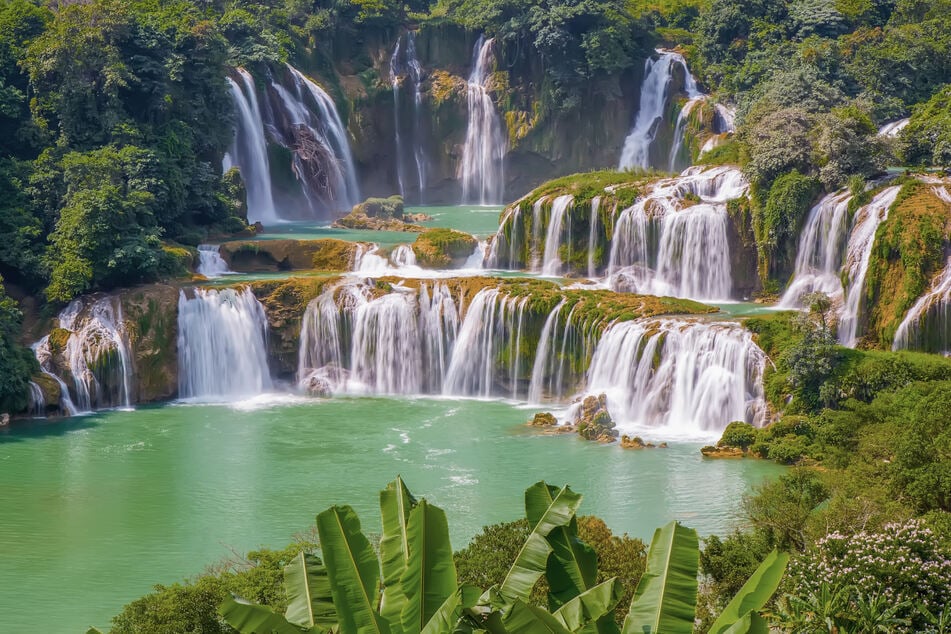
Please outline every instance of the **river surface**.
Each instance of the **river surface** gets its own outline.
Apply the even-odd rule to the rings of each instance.
[[[448,511],[454,549],[461,548],[483,525],[521,517],[523,489],[540,479],[571,486],[585,495],[581,513],[601,515],[614,530],[647,539],[655,527],[676,518],[706,534],[727,532],[734,524],[741,496],[753,485],[778,473],[782,468],[757,460],[703,460],[695,443],[674,444],[668,449],[627,451],[566,436],[539,435],[523,424],[536,411],[499,401],[393,398],[340,398],[319,401],[267,396],[233,406],[177,405],[107,412],[54,423],[25,424],[0,434],[0,479],[4,487],[0,505],[0,630],[4,632],[81,632],[91,624],[104,628],[125,603],[145,593],[156,583],[170,583],[195,574],[227,555],[261,546],[282,547],[311,526],[316,513],[337,502],[354,505],[368,533],[379,531],[378,490],[400,473],[413,491]]]

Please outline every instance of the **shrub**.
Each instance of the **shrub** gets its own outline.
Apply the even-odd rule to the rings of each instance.
[[[740,421],[736,421],[730,423],[726,428],[717,444],[719,446],[737,447],[746,450],[756,441],[758,432],[756,428],[746,422]]]

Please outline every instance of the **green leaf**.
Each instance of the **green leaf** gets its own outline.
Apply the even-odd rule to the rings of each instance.
[[[551,497],[547,486],[543,481],[529,488],[526,492],[526,511],[534,528],[497,591],[506,602],[511,603],[518,599],[527,602],[535,584],[546,570],[548,559],[552,549],[547,540],[547,536],[556,528],[568,526],[574,517],[581,500],[581,496],[572,492],[566,486],[546,504],[547,499]]]
[[[593,587],[597,577],[597,556],[593,548],[581,541],[577,536],[577,521],[575,515],[583,497],[573,492],[567,486],[562,489],[548,485],[542,480],[525,491],[526,515],[531,525],[536,525],[544,516],[548,508],[555,504],[557,500],[562,500],[570,511],[572,516],[569,522],[564,525],[553,528],[546,538],[553,551],[547,562],[546,578],[550,586],[549,604],[550,610],[555,610],[568,601]]]
[[[406,568],[408,557],[406,526],[410,512],[417,503],[399,476],[393,482],[389,483],[386,489],[380,492],[380,505],[382,521],[382,534],[380,544],[380,554],[382,565],[382,575],[383,591],[380,612],[397,634],[401,631],[400,617],[405,601],[400,580]]]
[[[611,612],[617,604],[623,592],[623,587],[615,577],[588,590],[569,601],[556,611],[552,615],[568,629],[573,632]]]
[[[675,521],[655,531],[648,555],[646,571],[637,585],[628,614],[624,621],[623,634],[693,634],[697,589],[697,574],[699,563],[699,542],[696,531],[685,527]]]
[[[497,590],[497,594],[503,603],[510,604],[519,599],[527,601],[535,584],[545,571],[551,548],[545,538],[537,532],[532,532],[525,541],[515,561]]]
[[[219,612],[227,623],[233,628],[242,634],[301,634],[304,630],[290,623],[282,616],[274,612],[268,607],[249,603],[236,598],[226,598],[219,607]],[[316,632],[321,631],[316,628],[310,631]]]
[[[565,627],[562,623],[547,611],[540,607],[534,606],[517,599],[512,605],[511,609],[504,619],[504,627],[509,634],[571,634],[570,630]]]
[[[334,506],[318,515],[316,523],[325,566],[327,570],[333,602],[337,611],[340,634],[389,634],[390,630],[386,621],[376,612],[380,574],[379,562],[370,543],[362,532],[358,516],[350,506]]]
[[[402,630],[408,634],[419,633],[444,603],[457,590],[457,580],[447,520],[442,509],[428,504],[422,499],[410,513],[406,529],[409,560],[400,582],[405,599],[405,603],[401,614]]]
[[[725,630],[723,630],[723,634],[770,634],[769,626],[766,620],[756,612],[749,612]]]
[[[284,583],[288,601],[285,617],[289,622],[304,627],[312,627],[316,625],[332,625],[337,622],[336,611],[333,603],[327,571],[318,557],[300,552],[294,560],[284,568]]]
[[[776,591],[782,579],[789,560],[789,555],[785,553],[779,553],[774,549],[763,561],[726,607],[710,628],[709,634],[724,634],[732,625],[751,612],[757,612],[763,608]]]
[[[420,634],[444,634],[455,630],[464,610],[471,608],[477,603],[481,592],[477,587],[469,585],[463,585],[456,590],[442,605],[424,626]]]

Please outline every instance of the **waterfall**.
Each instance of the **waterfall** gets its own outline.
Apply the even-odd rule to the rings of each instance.
[[[513,297],[494,287],[481,290],[473,297],[460,328],[443,384],[442,391],[446,394],[488,397],[501,392],[500,387],[508,385],[507,393],[517,399],[518,391],[518,382],[522,369],[519,365],[521,348],[525,327],[526,307],[530,297]],[[505,368],[507,376],[498,376],[499,365],[497,357],[506,349],[511,357]]]
[[[667,169],[671,172],[676,172],[690,165],[689,155],[685,162],[681,157],[681,152],[686,140],[686,130],[690,115],[696,107],[706,100],[706,95],[699,95],[690,98],[683,106],[678,115],[674,130],[674,141],[671,147],[669,156]]]
[[[488,242],[484,240],[478,240],[473,252],[466,261],[463,266],[463,269],[471,270],[476,269],[481,269],[485,268],[485,263],[488,256]]]
[[[427,185],[428,162],[422,137],[422,89],[423,71],[417,55],[414,31],[410,31],[398,38],[390,59],[390,74],[394,104],[394,128],[397,176],[400,193],[406,198],[405,190],[406,170],[404,160],[404,151],[400,112],[400,91],[401,77],[407,77],[412,81],[414,110],[411,133],[412,151],[420,202],[422,202]],[[405,48],[403,44],[405,38]]]
[[[951,256],[949,256],[943,270],[937,275],[928,291],[918,299],[908,312],[899,326],[894,337],[893,350],[914,349],[941,353],[947,355],[951,354]]]
[[[663,120],[669,94],[669,88],[674,67],[681,67],[685,75],[684,91],[691,100],[701,95],[682,55],[674,52],[657,50],[657,58],[649,57],[645,64],[644,75],[640,90],[640,105],[633,127],[625,140],[619,165],[620,170],[635,168],[649,169],[651,166],[650,147],[657,136],[658,130]]]
[[[187,298],[184,291],[179,292],[178,318],[179,396],[188,399],[218,401],[244,399],[261,394],[272,387],[267,360],[267,320],[263,306],[258,301],[249,287],[239,290],[232,289],[216,290],[196,289],[192,299]]]
[[[198,246],[199,262],[196,272],[208,278],[215,278],[234,273],[230,269],[225,261],[220,254],[220,249],[219,245],[212,245],[204,244]]]
[[[390,261],[395,267],[400,268],[408,267],[417,265],[417,261],[415,253],[410,245],[402,244],[394,248],[390,255]]]
[[[587,266],[587,273],[589,277],[595,277],[597,273],[597,269],[595,259],[598,242],[598,236],[599,216],[601,200],[601,196],[595,196],[591,202],[591,214],[589,222],[589,232]]]
[[[865,281],[876,232],[881,223],[887,219],[889,210],[901,189],[898,185],[884,189],[875,196],[869,204],[856,211],[853,227],[850,233],[846,255],[844,271],[848,284],[845,290],[843,307],[840,315],[838,328],[839,342],[853,348],[857,341],[859,321],[861,314],[861,304],[865,294]]]
[[[588,373],[588,392],[594,394],[606,393],[609,411],[622,429],[664,428],[667,433],[694,435],[722,431],[729,422],[741,420],[760,426],[764,423],[766,412],[762,379],[766,357],[754,342],[750,333],[737,324],[661,319],[646,319],[615,324],[606,331],[596,347]]]
[[[32,345],[32,349],[39,364],[40,369],[43,374],[51,378],[59,385],[60,391],[60,410],[70,416],[75,416],[80,412],[73,402],[70,395],[69,390],[65,382],[51,370],[52,356],[49,343],[49,336],[47,335]]]
[[[449,362],[459,323],[456,307],[445,284],[422,285],[418,291],[397,286],[389,293],[378,296],[370,286],[351,283],[330,289],[309,304],[302,323],[298,377],[302,383],[313,375],[334,377],[334,389],[354,393],[399,394],[438,393]]]
[[[846,191],[825,195],[811,210],[801,236],[792,281],[780,300],[779,308],[802,308],[802,296],[814,292],[821,292],[837,300],[842,296],[842,285],[838,275],[842,262],[848,227],[848,209],[852,196]]]
[[[116,298],[107,296],[96,299],[77,299],[70,303],[58,316],[59,328],[70,332],[62,351],[62,360],[72,382],[75,399],[75,411],[83,412],[112,407],[131,407],[132,366],[122,313],[121,302]],[[47,349],[34,348],[43,367],[47,371],[52,357],[49,339],[45,338],[42,345]],[[68,392],[63,400],[65,405],[69,396]],[[46,355],[47,359],[40,359],[40,355]]]
[[[29,410],[32,416],[36,418],[41,418],[45,416],[46,406],[46,401],[41,387],[33,381],[30,381],[28,385],[29,389]]]
[[[512,270],[522,267],[525,263],[521,261],[520,251],[524,228],[524,220],[522,216],[521,203],[517,203],[508,209],[500,222],[500,226],[492,240],[485,261],[486,267],[491,268]]]
[[[560,253],[562,239],[564,219],[573,202],[573,197],[569,195],[564,195],[556,198],[552,203],[552,208],[549,220],[542,264],[542,274],[549,276],[558,276],[561,272],[562,264]],[[567,225],[567,236],[565,243],[569,251],[567,256],[570,258],[571,235],[570,234],[571,222],[569,217]]]
[[[889,138],[897,138],[902,130],[910,123],[910,118],[904,118],[899,120],[887,123],[880,128],[877,136]]]
[[[244,86],[243,90],[231,77],[227,78],[238,117],[234,140],[223,167],[237,166],[241,172],[247,195],[248,217],[249,222],[257,222],[269,223],[278,219],[272,195],[270,169],[268,161],[267,146],[261,113],[258,102],[253,78],[244,68],[235,69]]]
[[[459,174],[462,181],[462,203],[476,203],[484,205],[501,203],[503,199],[503,161],[507,143],[500,119],[488,89],[494,59],[493,50],[494,39],[486,39],[481,35],[473,50],[472,69],[467,85],[468,125]]]
[[[375,244],[368,245],[362,244],[357,244],[354,254],[353,260],[352,271],[367,274],[385,274],[390,272],[390,268],[389,263],[386,258],[379,254],[380,250],[379,246]]]
[[[400,127],[399,90],[400,86],[399,65],[399,60],[402,38],[397,38],[393,53],[390,59],[390,72],[394,106],[394,138],[396,154],[397,181],[400,195],[405,198],[405,191],[403,174],[404,168],[402,157],[403,151]]]
[[[728,299],[733,291],[728,234],[729,219],[727,209],[728,201],[747,194],[748,184],[739,170],[731,167],[702,168],[692,167],[684,171],[679,177],[661,180],[653,184],[649,192],[618,216],[611,245],[609,273],[611,287],[618,291],[701,299]]]

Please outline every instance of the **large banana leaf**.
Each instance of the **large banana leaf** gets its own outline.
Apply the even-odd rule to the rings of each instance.
[[[370,543],[362,532],[357,514],[348,506],[334,506],[318,515],[316,523],[325,566],[327,570],[333,602],[336,607],[340,634],[389,634],[390,630],[386,621],[376,612],[380,574],[379,562]]]
[[[655,531],[648,555],[646,571],[637,585],[630,609],[624,623],[623,634],[692,634],[695,615],[699,558],[699,540],[695,530],[684,527],[675,521]]]
[[[548,485],[544,482],[539,482],[525,491],[526,515],[531,525],[535,526],[543,517],[548,508],[560,499],[565,501],[572,514],[570,521],[564,525],[553,528],[546,538],[553,551],[547,562],[546,578],[550,586],[549,606],[552,611],[556,610],[568,601],[593,587],[596,583],[597,571],[597,555],[592,548],[577,538],[577,521],[574,515],[580,505],[582,496],[573,492],[567,486],[562,489]]]
[[[574,517],[581,500],[581,496],[570,491],[568,487],[562,488],[546,507],[544,498],[548,496],[547,486],[543,481],[529,488],[526,494],[526,508],[531,517],[538,517],[535,521],[529,520],[533,525],[533,529],[499,588],[499,593],[505,601],[511,603],[517,600],[527,601],[536,582],[546,570],[548,558],[552,551],[546,537],[556,528],[568,526]],[[545,510],[538,514],[538,510],[545,505]]]
[[[606,615],[611,613],[617,604],[623,592],[623,587],[615,577],[588,590],[569,601],[552,614],[568,630],[574,632]]]
[[[754,611],[747,613],[728,628],[722,634],[769,634],[769,626],[766,620]]]
[[[421,500],[411,512],[406,527],[407,545],[409,556],[408,563],[400,581],[405,600],[401,615],[402,629],[408,634],[418,634],[457,588],[457,580],[447,520],[442,509],[428,504],[425,500]]]
[[[290,623],[282,616],[277,614],[267,607],[249,603],[229,597],[219,606],[219,611],[226,622],[233,628],[242,634],[301,634],[305,632],[317,633],[324,631],[317,626],[307,630]]]
[[[405,599],[400,580],[406,568],[409,556],[406,532],[406,526],[410,513],[416,502],[401,478],[397,477],[386,489],[380,492],[380,505],[382,520],[382,533],[380,545],[383,590],[380,613],[390,624],[395,634],[400,634],[400,614],[405,603]]]
[[[710,628],[709,634],[724,634],[735,623],[739,621],[751,612],[757,612],[762,609],[776,591],[782,579],[789,560],[789,555],[773,550],[763,561],[726,607]]]
[[[284,583],[288,601],[285,617],[290,623],[306,627],[317,625],[332,625],[336,623],[336,611],[332,599],[327,571],[318,557],[302,552],[284,568]]]
[[[455,631],[464,610],[471,608],[476,605],[481,592],[476,586],[464,585],[458,588],[443,604],[429,620],[423,628],[420,634],[444,634]]]
[[[510,634],[573,634],[562,623],[546,610],[540,607],[534,606],[517,599],[504,619],[505,630]]]

